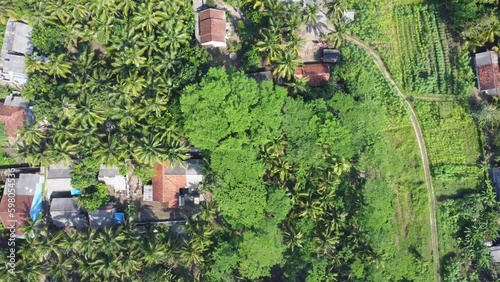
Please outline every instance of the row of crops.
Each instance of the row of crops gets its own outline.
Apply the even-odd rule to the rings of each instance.
[[[422,94],[456,94],[455,77],[457,77],[457,72],[456,68],[452,67],[453,63],[448,41],[449,37],[445,28],[444,23],[438,14],[438,5],[408,5],[396,7],[395,11],[397,26],[398,41],[400,49],[400,60],[403,86],[406,91]]]
[[[481,153],[476,125],[468,112],[468,105],[457,102],[432,102],[416,101],[414,104],[423,130],[436,189],[437,195],[451,195],[455,194],[460,190],[475,189],[482,174],[482,168],[477,164],[477,160]]]

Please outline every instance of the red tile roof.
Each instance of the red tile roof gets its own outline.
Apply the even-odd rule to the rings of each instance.
[[[225,12],[221,10],[213,9],[207,9],[199,12],[199,24],[200,40],[202,44],[207,43],[212,41],[221,42],[225,43],[226,29]]]
[[[155,164],[155,175],[152,180],[153,192],[153,201],[162,203],[164,207],[169,208],[177,208],[179,205],[178,201],[179,195],[179,189],[187,187],[186,177],[184,173],[183,174],[173,175],[174,174],[165,175],[165,173],[170,167],[170,163],[166,163],[162,164]]]
[[[28,219],[33,199],[32,195],[14,195],[15,203],[15,213],[10,214],[8,204],[9,197],[5,193],[1,200],[0,205],[0,218],[4,227],[8,228],[13,222],[10,220],[16,220],[16,235],[22,235],[23,233],[19,227],[24,226]]]
[[[9,137],[16,137],[16,131],[24,127],[24,123],[26,112],[24,108],[17,107],[5,106],[4,104],[0,104],[0,123],[4,124],[6,132]]]
[[[495,63],[492,63],[494,64],[479,66],[478,69],[479,82],[479,86],[481,90],[489,90],[493,89],[500,88],[500,69],[499,64]]]
[[[296,70],[296,74],[297,78],[308,78],[308,85],[313,86],[318,86],[326,84],[330,78],[330,70],[328,64],[323,64],[317,63],[319,64],[308,64],[304,65]]]

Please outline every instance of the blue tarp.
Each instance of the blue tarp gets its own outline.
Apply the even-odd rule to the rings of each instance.
[[[120,225],[124,223],[125,218],[124,213],[120,212],[115,212],[114,217],[115,223],[116,225]]]
[[[42,211],[42,188],[44,181],[44,177],[40,177],[40,180],[36,187],[30,211],[30,216],[33,221],[37,221],[35,220],[41,215]]]
[[[80,193],[82,192],[78,189],[71,189],[71,195],[73,196],[82,194]]]

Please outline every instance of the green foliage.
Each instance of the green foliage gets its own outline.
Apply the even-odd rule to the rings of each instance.
[[[63,33],[57,27],[43,26],[35,26],[32,31],[31,35],[34,47],[41,53],[39,54],[47,55],[58,52],[58,51],[62,46],[63,41],[64,37]]]
[[[254,48],[252,48],[244,54],[242,59],[243,69],[247,72],[254,72],[258,70],[261,66],[261,61],[262,59],[260,53]]]
[[[7,86],[1,85],[0,86],[0,99],[3,99],[9,95],[12,94],[13,90],[13,89]]]
[[[267,230],[261,231],[259,232],[247,231],[243,234],[241,242],[238,247],[238,254],[240,258],[239,271],[243,275],[249,279],[254,280],[262,277],[266,277],[270,276],[270,271],[273,266],[281,263],[283,259],[283,255],[282,254],[286,249],[282,242],[282,236],[280,231],[276,226]]]
[[[82,207],[91,212],[96,210],[103,206],[103,205],[109,201],[109,196],[107,186],[103,183],[98,183],[98,184],[82,189],[82,193],[78,198],[78,204]]]
[[[155,175],[155,171],[154,167],[150,165],[141,164],[138,164],[134,165],[134,175],[136,175],[140,179],[143,184],[146,184],[150,182],[154,176]]]
[[[498,216],[497,211],[499,207],[494,194],[491,190],[492,186],[486,185],[481,193],[467,195],[462,198],[448,200],[440,206],[441,212],[443,232],[452,235],[451,239],[459,245],[458,254],[452,255],[448,259],[450,264],[445,269],[445,280],[450,281],[457,281],[452,279],[474,280],[481,276],[485,277],[486,280],[495,280],[489,276],[493,275],[489,249],[484,245],[484,241],[493,240],[497,237],[500,227],[498,223]]]
[[[248,138],[247,144],[252,144],[256,146],[262,145],[269,139],[279,134],[282,116],[279,114],[285,99],[286,91],[280,87],[273,89],[272,82],[265,82],[259,85],[255,80],[247,78],[243,73],[236,73],[228,74],[223,70],[211,68],[200,84],[187,87],[181,99],[181,108],[185,116],[185,132],[194,145],[202,149],[214,150],[222,140],[226,139],[230,136],[243,139]]]

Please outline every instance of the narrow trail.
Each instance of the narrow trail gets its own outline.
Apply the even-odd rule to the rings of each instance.
[[[390,83],[400,97],[408,107],[410,113],[410,117],[414,132],[416,136],[422,161],[429,198],[430,225],[431,229],[432,252],[434,268],[434,280],[437,282],[441,281],[439,272],[440,266],[439,260],[438,237],[436,217],[436,203],[434,189],[431,174],[428,156],[422,131],[416,114],[412,104],[408,101],[406,96],[397,85],[384,64],[378,52],[366,43],[354,36],[346,36],[346,40],[354,44],[363,49],[374,58],[374,62],[388,82]]]

